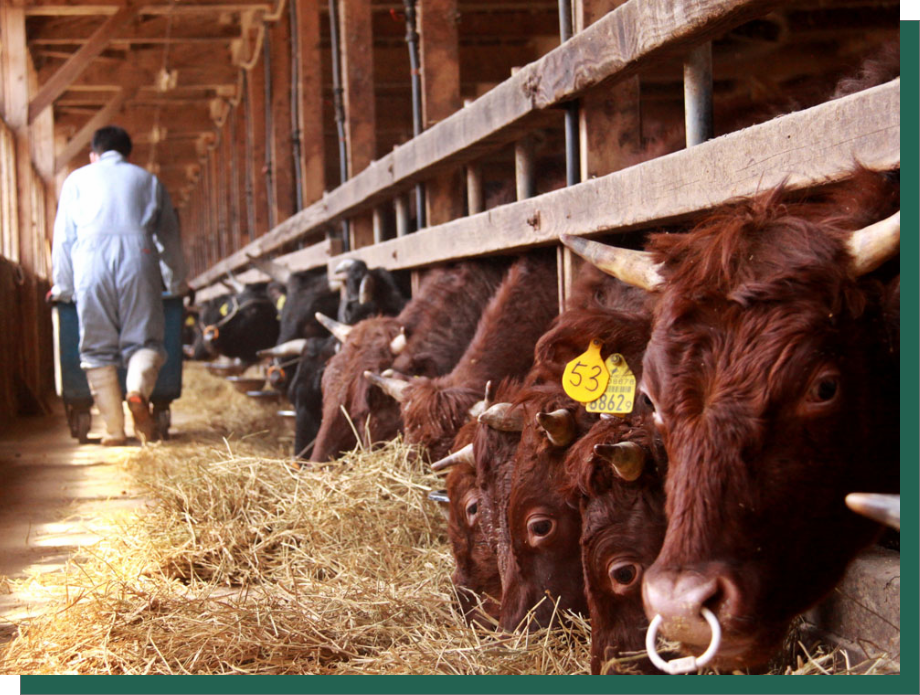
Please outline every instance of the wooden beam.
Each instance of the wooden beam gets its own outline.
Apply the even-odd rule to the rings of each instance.
[[[472,161],[517,138],[538,123],[558,120],[550,108],[606,83],[632,76],[649,60],[682,54],[687,47],[718,36],[727,29],[771,10],[780,0],[693,0],[676,7],[671,0],[631,0],[539,60],[531,64],[471,104],[380,159],[317,202],[276,227],[257,247],[265,251],[275,249],[319,227],[366,210],[409,188],[413,183],[432,177],[456,165]],[[236,267],[245,260],[245,253],[227,258],[220,267]],[[633,29],[638,25],[644,29],[637,34]]]
[[[790,114],[606,176],[429,229],[331,259],[330,267],[347,257],[363,259],[369,266],[403,269],[551,243],[563,233],[583,235],[628,231],[680,222],[738,197],[755,195],[785,182],[792,190],[832,183],[852,175],[855,162],[880,171],[900,165],[900,79],[889,83],[803,111]]]
[[[331,258],[341,253],[341,241],[337,239],[323,240],[305,248],[274,258],[275,261],[295,271],[311,270],[325,266]],[[237,274],[238,279],[245,283],[265,282],[270,280],[271,278],[255,268]],[[225,292],[226,288],[219,283],[196,292],[196,301],[204,301]]]
[[[46,82],[42,86],[29,105],[29,119],[30,123],[77,79],[91,62],[105,49],[112,37],[137,16],[138,6],[129,2],[103,23],[77,52]]]
[[[363,171],[374,160],[376,153],[376,112],[374,86],[374,54],[371,7],[371,0],[340,0],[340,12],[343,84],[346,116],[345,127],[349,178]],[[365,213],[351,220],[352,249],[373,244],[373,225],[371,216]]]
[[[62,171],[79,152],[90,143],[94,132],[111,121],[114,116],[120,112],[125,102],[133,96],[135,90],[123,88],[78,131],[68,142],[55,159],[54,169],[56,173]]]
[[[295,0],[298,24],[297,47],[299,70],[299,128],[302,180],[302,198],[306,206],[320,199],[325,189],[325,157],[323,136],[322,73],[322,53],[320,47],[319,3],[314,0]]]
[[[270,2],[254,2],[250,0],[242,0],[238,2],[224,0],[216,3],[205,2],[189,3],[168,3],[143,6],[139,13],[144,16],[152,15],[219,14],[256,10],[268,11],[273,8]],[[104,15],[115,15],[123,5],[117,0],[107,3],[94,0],[88,3],[64,3],[60,0],[52,0],[48,2],[41,0],[32,0],[26,14],[30,17],[37,17],[41,16],[54,17]]]
[[[423,110],[423,129],[427,129],[461,109],[458,28],[458,0],[427,0],[419,5],[419,23]],[[429,226],[442,224],[463,215],[463,182],[461,169],[456,168],[426,183],[426,221]]]

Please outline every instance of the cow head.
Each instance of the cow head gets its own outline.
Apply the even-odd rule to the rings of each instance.
[[[547,433],[546,421],[538,422],[539,414],[553,413],[561,431],[571,431],[573,437],[588,427],[579,427],[576,418],[579,408],[554,384],[547,387],[529,387],[520,393],[514,405],[523,414],[521,438],[514,457],[510,492],[508,497],[507,520],[510,538],[510,557],[503,559],[501,626],[512,631],[524,621],[529,611],[536,606],[530,627],[548,627],[559,611],[586,612],[583,576],[581,570],[578,543],[581,531],[581,517],[577,506],[570,505],[564,494],[565,474],[562,464],[567,449],[551,440]]]
[[[306,458],[308,449],[318,433],[322,416],[322,379],[327,361],[334,355],[338,342],[333,336],[323,338],[311,338],[306,340],[304,349],[297,364],[286,393],[296,412],[294,452],[295,457]]]
[[[625,419],[612,416],[598,421],[587,434],[572,446],[566,456],[565,467],[568,480],[567,495],[573,504],[579,504],[582,518],[581,551],[587,601],[592,625],[591,673],[618,672],[607,663],[627,652],[640,651],[644,648],[646,621],[642,599],[642,577],[657,557],[665,532],[664,493],[656,461],[662,454],[647,423],[648,415],[632,414]],[[620,668],[625,672],[638,669],[649,674],[655,670],[647,659]]]
[[[244,285],[237,280],[233,286],[239,291],[207,303],[200,314],[200,321],[203,326],[202,333],[206,348],[214,352],[249,362],[256,362],[258,351],[275,345],[279,328],[276,308],[267,293],[267,282]]]
[[[865,276],[899,250],[899,220],[890,219],[857,233],[853,231],[897,208],[898,188],[886,177],[864,173],[830,199],[811,203],[784,203],[782,190],[726,208],[686,235],[659,235],[650,242],[653,256],[612,253],[599,260],[604,266],[658,291],[652,334],[645,357],[642,387],[667,450],[669,465],[666,484],[668,528],[659,558],[646,574],[643,589],[647,614],[663,616],[662,632],[697,653],[710,643],[710,631],[700,612],[706,606],[720,622],[723,639],[714,664],[725,669],[764,663],[777,647],[791,618],[830,591],[855,553],[875,536],[878,527],[845,508],[844,499],[849,491],[892,492],[898,487],[898,425],[896,393],[899,388],[897,351],[884,324],[886,292],[879,280]]]

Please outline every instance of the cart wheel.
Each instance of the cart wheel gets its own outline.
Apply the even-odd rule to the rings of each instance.
[[[78,439],[79,443],[84,444],[89,443],[88,434],[91,427],[91,415],[89,411],[76,411],[73,417],[72,434]]]
[[[169,430],[171,422],[171,414],[169,408],[160,409],[155,407],[154,412],[154,416],[156,423],[159,436],[162,441],[165,441],[169,439]]]

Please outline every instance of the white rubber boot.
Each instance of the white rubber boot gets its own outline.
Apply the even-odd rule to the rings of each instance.
[[[119,446],[126,445],[124,409],[123,411],[121,389],[118,381],[117,370],[114,365],[85,370],[86,377],[97,408],[102,416],[106,426],[106,433],[101,442],[104,446]]]
[[[127,393],[126,398],[132,417],[136,436],[144,443],[155,440],[156,426],[150,412],[149,398],[155,386],[159,370],[164,361],[159,352],[145,348],[141,348],[132,355],[128,363],[126,382]]]

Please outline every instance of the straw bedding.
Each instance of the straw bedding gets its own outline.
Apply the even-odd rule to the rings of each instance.
[[[64,571],[12,582],[16,590],[51,600],[44,614],[18,626],[18,636],[0,652],[0,673],[145,674],[411,674],[576,674],[588,672],[590,627],[577,616],[566,630],[500,635],[467,626],[454,608],[450,555],[444,521],[426,494],[443,483],[411,458],[408,447],[396,441],[373,451],[355,451],[334,464],[295,470],[284,459],[291,438],[274,413],[277,407],[254,403],[194,365],[184,373],[186,395],[175,404],[177,439],[132,451],[124,461],[148,503],[142,513],[113,519],[109,537],[74,557]],[[791,666],[778,666],[778,673],[846,672],[846,664],[834,653],[808,655],[801,648],[791,650]]]

